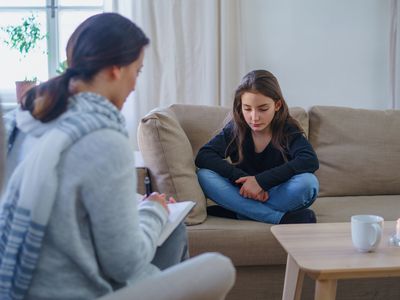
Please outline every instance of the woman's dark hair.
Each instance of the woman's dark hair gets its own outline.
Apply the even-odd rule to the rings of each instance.
[[[282,93],[278,82],[275,76],[271,73],[265,70],[256,70],[250,72],[244,76],[240,84],[236,90],[234,99],[232,116],[233,122],[233,137],[229,145],[235,144],[238,150],[238,160],[236,164],[240,163],[243,159],[243,144],[246,133],[249,127],[244,118],[242,111],[242,95],[247,92],[257,94],[261,94],[272,99],[276,103],[280,101],[281,105],[278,111],[276,111],[270,126],[271,126],[272,137],[271,141],[272,145],[280,151],[285,161],[287,161],[286,151],[289,143],[289,134],[284,130],[287,123],[288,124],[295,128],[299,132],[303,134],[305,133],[299,124],[294,118],[290,116],[288,107]]]
[[[140,56],[142,50],[149,42],[149,40],[140,28],[135,25],[132,21],[116,13],[101,13],[88,18],[78,26],[69,39],[66,50],[67,54],[67,62],[68,68],[62,75],[58,76],[31,89],[26,93],[22,103],[22,108],[30,111],[33,117],[43,122],[48,122],[56,118],[63,113],[67,109],[68,99],[71,95],[69,88],[69,82],[72,77],[88,82],[101,70],[110,66],[125,66],[130,64]]]

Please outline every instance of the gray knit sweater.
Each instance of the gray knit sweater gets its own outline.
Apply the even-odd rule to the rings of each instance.
[[[120,133],[109,129],[102,129],[86,135],[65,152],[62,157],[59,170],[59,188],[42,247],[39,261],[26,299],[93,299],[158,271],[156,267],[150,263],[154,256],[158,237],[167,219],[167,214],[160,204],[148,201],[138,210],[135,191],[136,183],[133,155],[127,138]],[[17,149],[13,149],[8,162],[16,163],[12,158],[19,155]]]

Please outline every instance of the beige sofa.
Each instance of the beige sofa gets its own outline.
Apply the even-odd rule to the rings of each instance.
[[[283,286],[286,258],[286,254],[270,232],[271,225],[255,222],[226,219],[206,216],[206,200],[197,181],[193,159],[200,147],[222,127],[229,111],[227,108],[176,104],[167,108],[154,110],[142,119],[138,132],[138,138],[145,165],[150,172],[154,189],[168,193],[180,199],[191,199],[197,202],[196,208],[187,218],[189,233],[190,251],[192,256],[209,251],[219,252],[231,258],[237,270],[237,280],[227,299],[281,299]],[[400,111],[380,111],[334,107],[315,106],[308,111],[298,108],[292,108],[291,113],[303,126],[320,160],[320,168],[316,174],[320,182],[320,194],[313,206],[319,222],[348,222],[352,214],[379,214],[387,220],[395,220],[400,217]],[[347,280],[338,282],[337,299],[400,299],[400,278]],[[302,299],[312,299],[314,282],[306,278],[303,289]]]

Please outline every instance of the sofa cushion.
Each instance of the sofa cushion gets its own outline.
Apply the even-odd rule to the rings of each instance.
[[[307,137],[308,137],[309,131],[309,119],[308,114],[303,108],[297,107],[291,107],[293,108],[289,108],[289,112],[292,117],[298,121],[300,125],[303,129]]]
[[[374,195],[400,194],[400,179],[399,172],[400,150],[400,111],[388,110],[384,111],[333,107],[314,106],[309,112],[310,126],[309,139],[317,154],[320,162],[320,168],[316,173],[320,183],[320,196]]]
[[[202,224],[188,227],[190,255],[194,256],[209,251],[219,252],[231,258],[235,266],[250,266],[277,265],[286,263],[286,253],[270,232],[271,224],[267,224],[253,221],[235,220],[210,216],[208,216],[206,221]],[[386,220],[396,220],[400,215],[400,195],[385,195],[383,196],[359,196],[337,197],[321,197],[317,199],[311,207],[315,212],[319,223],[335,222],[349,222],[352,215],[359,214],[374,214],[382,216]]]
[[[206,221],[202,224],[188,227],[189,245],[189,252],[192,257],[204,252],[212,251],[219,252],[229,257],[233,262],[235,266],[246,266],[269,265],[284,264],[286,261],[286,253],[274,237],[270,231],[272,225],[259,222],[243,220],[237,220],[208,216]]]
[[[190,143],[185,133],[181,127],[174,113],[169,109],[152,111],[140,121],[138,132],[138,142],[143,158],[145,165],[149,170],[152,181],[153,190],[167,194],[169,196],[174,196],[177,201],[184,200],[191,200],[196,202],[196,205],[186,219],[187,225],[202,223],[206,217],[206,200],[197,179],[196,170],[193,159],[193,151]]]
[[[328,223],[329,222],[350,222],[351,215],[362,214],[373,214],[382,216],[387,221],[397,220],[400,216],[400,195],[381,195],[379,196],[356,196],[334,197],[320,197],[313,203],[312,208],[316,214],[318,222]]]

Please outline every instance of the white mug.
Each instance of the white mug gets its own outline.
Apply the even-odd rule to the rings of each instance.
[[[351,217],[351,229],[352,241],[355,248],[360,252],[370,252],[375,250],[378,246],[381,239],[382,235],[384,220],[382,217],[374,215],[355,215]]]

